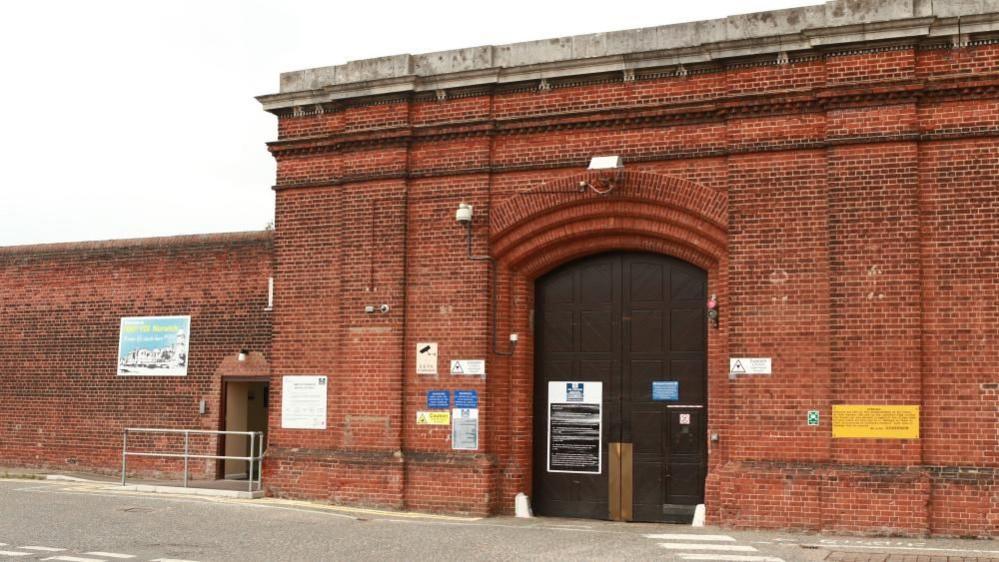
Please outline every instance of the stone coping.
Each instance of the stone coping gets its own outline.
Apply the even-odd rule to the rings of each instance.
[[[481,46],[417,55],[405,54],[355,61],[346,64],[282,73],[279,93],[257,97],[267,111],[353,98],[413,91],[433,91],[451,88],[506,83],[610,72],[631,72],[641,69],[695,64],[739,57],[782,53],[876,42],[950,37],[958,44],[971,34],[999,31],[999,0],[835,0],[818,5],[733,16],[727,18],[611,32],[556,38],[494,46]]]

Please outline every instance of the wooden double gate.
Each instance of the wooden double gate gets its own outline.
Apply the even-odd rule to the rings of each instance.
[[[536,514],[618,520],[684,522],[692,517],[694,506],[703,502],[706,467],[706,272],[687,263],[660,254],[625,253],[601,254],[567,264],[536,281],[536,324],[533,503]]]

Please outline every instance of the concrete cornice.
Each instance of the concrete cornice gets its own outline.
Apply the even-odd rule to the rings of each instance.
[[[282,73],[279,93],[257,97],[267,111],[380,95],[499,84],[704,63],[728,59],[813,50],[860,49],[866,44],[890,41],[914,42],[936,38],[951,38],[959,44],[969,35],[999,31],[999,0],[834,0],[821,5],[733,16],[722,19],[492,46],[483,46],[417,55],[407,54],[349,62],[341,65]]]
[[[9,246],[0,246],[0,258],[10,255],[21,255],[44,256],[71,253],[110,252],[124,250],[153,250],[192,246],[217,246],[222,247],[234,244],[271,244],[273,237],[273,231],[254,231],[200,234],[142,238],[36,244]]]

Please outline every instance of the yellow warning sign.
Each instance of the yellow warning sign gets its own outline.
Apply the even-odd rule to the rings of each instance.
[[[894,439],[919,439],[919,405],[832,405],[832,438],[871,438]]]
[[[450,425],[450,411],[417,411],[417,425]]]

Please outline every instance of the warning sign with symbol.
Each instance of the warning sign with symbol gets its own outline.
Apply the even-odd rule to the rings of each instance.
[[[438,344],[434,342],[422,342],[417,344],[416,349],[416,373],[422,375],[438,375]]]
[[[772,360],[769,358],[730,358],[730,378],[735,378],[741,375],[772,375]]]
[[[485,359],[460,359],[458,360],[452,360],[451,365],[450,374],[455,375],[461,375],[486,376]]]
[[[450,411],[417,411],[417,425],[450,425]]]

